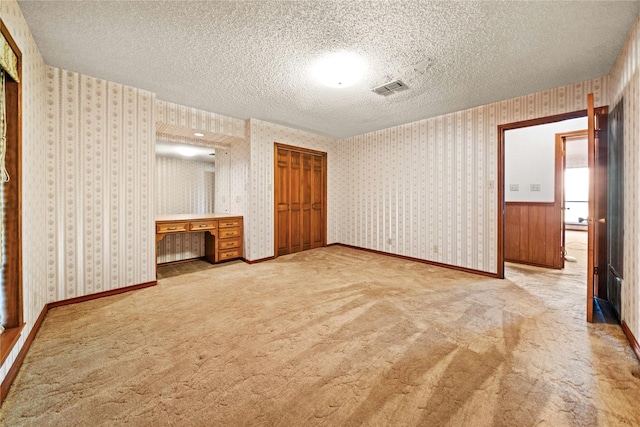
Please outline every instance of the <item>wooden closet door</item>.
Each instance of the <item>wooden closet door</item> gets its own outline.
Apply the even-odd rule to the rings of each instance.
[[[289,218],[290,248],[289,253],[294,253],[302,250],[302,203],[301,180],[302,170],[301,159],[302,155],[298,152],[290,151],[290,177],[289,208],[290,214]]]
[[[289,235],[289,192],[290,188],[289,183],[290,180],[289,175],[290,151],[281,149],[276,149],[276,158],[275,189],[274,193],[276,208],[276,256],[288,254],[290,250]]]
[[[325,209],[326,209],[324,197],[325,177],[325,161],[326,157],[322,156],[313,156],[312,163],[313,163],[311,175],[310,195],[312,205],[310,225],[311,235],[311,248],[315,248],[324,246],[325,226]]]
[[[303,154],[302,156],[303,164],[301,180],[302,217],[302,224],[301,231],[303,250],[311,249],[312,235],[312,171],[312,164],[314,156],[310,154]]]
[[[276,257],[305,250],[324,246],[326,242],[325,232],[326,216],[325,198],[326,190],[325,168],[326,158],[323,153],[307,152],[301,149],[290,149],[276,145],[275,188],[274,192],[276,216],[275,225],[276,229],[275,238]]]

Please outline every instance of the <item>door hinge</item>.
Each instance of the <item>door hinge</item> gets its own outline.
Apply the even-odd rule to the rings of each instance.
[[[595,266],[597,267],[594,267],[594,275],[599,275],[599,267]]]

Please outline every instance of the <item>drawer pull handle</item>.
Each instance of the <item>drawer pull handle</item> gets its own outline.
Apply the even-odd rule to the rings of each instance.
[[[168,227],[167,230],[177,230],[177,227]]]
[[[198,226],[201,228],[207,227],[207,224],[202,224]]]
[[[231,226],[235,224],[236,223],[225,223],[226,226]]]

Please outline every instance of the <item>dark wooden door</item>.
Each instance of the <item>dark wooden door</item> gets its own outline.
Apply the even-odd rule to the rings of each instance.
[[[608,110],[607,107],[594,108],[594,134],[595,154],[594,158],[595,168],[595,179],[594,183],[596,195],[595,204],[595,260],[594,262],[596,279],[594,284],[595,288],[594,290],[595,294],[598,298],[607,299],[607,274],[608,258],[607,243],[608,239],[607,228],[608,184]]]
[[[278,256],[319,247],[326,245],[326,153],[317,152],[300,148],[276,144],[275,151],[275,188],[274,192],[275,206],[275,254]]]
[[[589,215],[587,220],[588,232],[587,259],[587,303],[586,314],[587,322],[592,322],[593,318],[595,255],[595,234],[594,218],[596,214],[595,206],[594,202],[596,193],[594,184],[595,180],[595,118],[593,94],[588,94],[588,157],[589,179],[589,199],[590,201],[588,209]]]
[[[614,307],[619,319],[621,314],[621,291],[623,267],[624,241],[624,150],[623,143],[624,103],[622,98],[608,115],[607,147],[608,151],[607,162],[607,216],[606,220],[607,234],[607,285],[606,297]]]
[[[593,311],[594,297],[598,296],[606,298],[607,239],[606,234],[607,190],[607,111],[606,107],[595,109],[594,105],[593,94],[588,94],[588,141],[589,189],[588,243],[587,256],[587,322],[593,322]]]
[[[556,187],[556,199],[560,199],[560,214],[561,236],[560,268],[564,269],[565,265],[566,245],[565,213],[566,209],[565,194],[565,181],[566,159],[566,138],[556,133],[556,146],[560,145],[560,161],[556,160],[556,164],[561,163],[561,170],[558,174],[557,179],[558,184]]]

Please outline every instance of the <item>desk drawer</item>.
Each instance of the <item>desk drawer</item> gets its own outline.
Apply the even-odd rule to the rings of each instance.
[[[219,251],[219,260],[221,261],[241,257],[241,252],[240,248],[236,248],[229,250]]]
[[[219,228],[239,227],[243,224],[241,219],[230,219],[228,220],[220,220],[219,223]]]
[[[233,239],[229,239],[219,240],[219,245],[218,243],[219,250],[223,250],[240,247],[242,238],[235,238]]]
[[[190,229],[192,231],[209,230],[216,229],[217,227],[217,221],[193,221],[195,222],[191,222]]]
[[[241,236],[241,230],[238,228],[231,228],[225,229],[221,228],[219,231],[219,238],[222,239],[233,237],[237,237]]]
[[[167,223],[156,223],[156,234],[163,233],[171,233],[184,232],[188,231],[189,222],[171,222]]]

